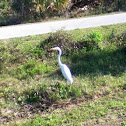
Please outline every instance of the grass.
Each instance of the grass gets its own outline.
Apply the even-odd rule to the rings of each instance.
[[[117,124],[122,126],[125,125],[126,109],[126,40],[126,24],[117,24],[119,25],[105,26],[96,28],[80,29],[66,32],[64,31],[59,31],[49,34],[4,40],[0,40],[0,121],[0,125],[17,125],[22,126],[24,125],[29,126],[36,125],[34,126],[45,125],[53,126],[58,125],[113,125]],[[62,62],[66,63],[70,68],[74,77],[74,81],[73,85],[69,85],[63,77],[58,66],[57,59],[57,53],[53,52],[53,53],[48,52],[49,49],[55,46],[61,46],[63,51]]]
[[[126,107],[125,105],[125,101],[120,101],[117,99],[115,99],[115,96],[106,96],[103,98],[101,98],[96,101],[92,101],[84,103],[82,103],[77,106],[75,106],[69,109],[65,110],[59,110],[59,109],[53,112],[52,114],[44,115],[44,117],[39,116],[35,116],[34,119],[24,124],[27,125],[32,125],[30,126],[39,125],[51,125],[49,126],[58,125],[77,125],[75,126],[82,125],[93,125],[97,122],[100,126],[100,124],[103,125],[107,124],[109,125],[113,124],[113,120],[114,121],[119,117],[117,116],[122,116],[119,118],[125,118],[123,114],[124,114],[124,111],[119,112],[118,109],[121,110],[121,109]],[[24,125],[23,123],[22,125]],[[92,120],[94,121],[91,121]],[[116,122],[115,123],[116,125]]]

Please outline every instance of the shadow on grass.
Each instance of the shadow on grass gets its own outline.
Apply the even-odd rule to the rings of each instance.
[[[76,54],[74,54],[71,58],[72,66],[71,68],[73,75],[90,75],[97,76],[99,74],[105,75],[107,74],[111,74],[113,76],[118,76],[123,73],[126,69],[126,48],[122,48],[117,50],[111,51],[112,50],[100,51],[101,50],[94,52],[96,51],[84,53],[80,55],[80,53]]]
[[[81,51],[83,50],[81,47],[80,52],[76,51],[73,51],[73,54],[72,52],[70,56],[69,54],[67,58],[71,58],[69,59],[71,62],[71,66],[69,65],[67,66],[70,66],[70,69],[73,75],[73,76],[84,75],[88,75],[89,77],[101,75],[107,75],[109,74],[113,76],[119,76],[125,72],[126,68],[126,47],[122,48],[120,48],[116,50],[97,50],[85,52]],[[63,79],[63,77],[59,68],[57,71],[53,72],[52,73],[47,76],[49,77],[58,77],[58,79]]]

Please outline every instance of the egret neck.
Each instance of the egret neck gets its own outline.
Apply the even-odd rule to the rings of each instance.
[[[62,52],[59,48],[58,51],[59,51],[58,58],[58,63],[60,67],[62,64],[60,57],[61,57]]]

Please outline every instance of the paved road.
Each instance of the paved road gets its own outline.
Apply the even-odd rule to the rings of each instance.
[[[10,26],[1,27],[0,30],[0,39],[5,39],[19,37],[27,36],[32,35],[44,34],[46,33],[55,32],[55,31],[60,29],[69,30],[84,28],[95,27],[99,26],[115,24],[119,23],[123,23],[126,22],[126,13],[119,13],[121,14],[116,14],[100,16],[89,17],[76,19],[71,19],[60,21],[56,21],[40,23],[35,23],[25,24]]]

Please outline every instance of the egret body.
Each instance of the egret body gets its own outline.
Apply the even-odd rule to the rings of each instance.
[[[62,63],[60,58],[62,53],[61,49],[58,47],[53,47],[55,48],[51,48],[50,51],[54,50],[58,50],[59,54],[58,55],[58,63],[61,69],[61,71],[63,75],[71,85],[73,82],[72,74],[71,74],[70,70],[67,65]]]

